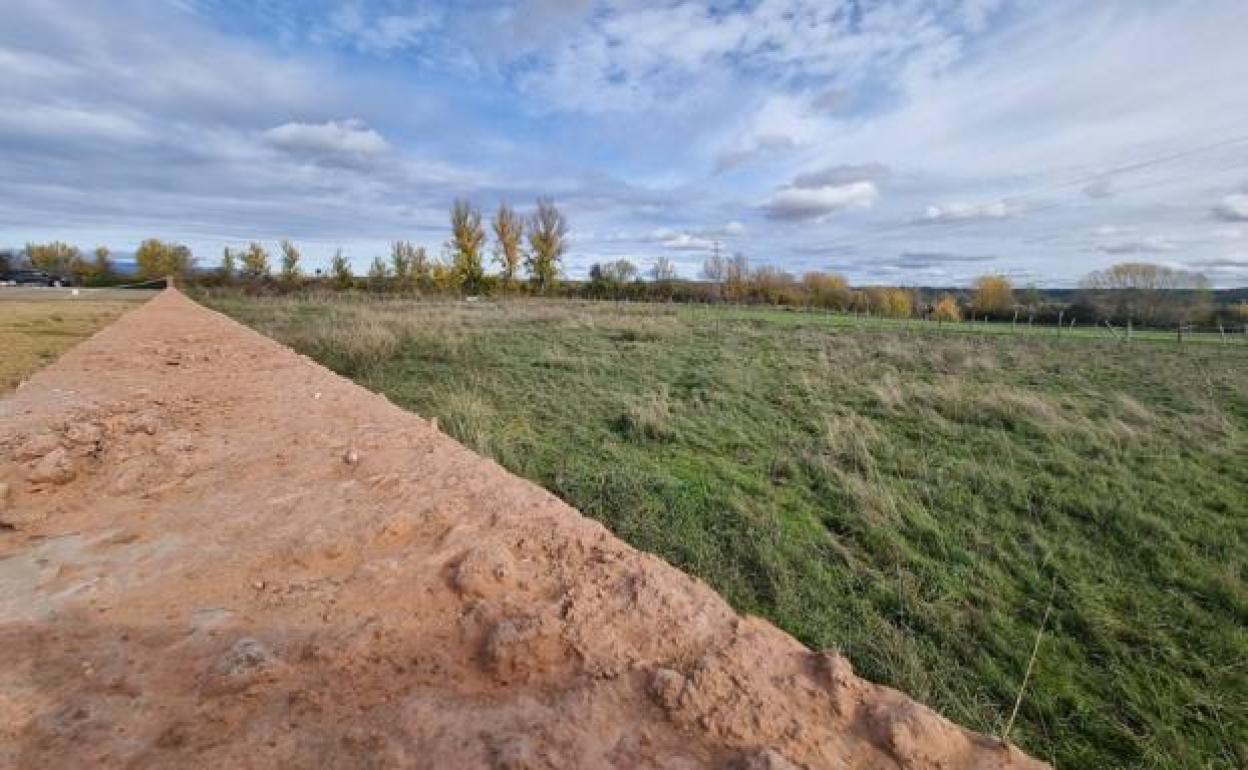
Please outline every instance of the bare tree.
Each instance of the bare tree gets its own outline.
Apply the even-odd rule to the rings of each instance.
[[[731,299],[739,301],[745,297],[749,290],[750,274],[750,266],[748,258],[744,254],[737,252],[724,265],[724,292]]]
[[[664,256],[660,256],[656,260],[650,271],[652,279],[659,283],[664,283],[672,281],[677,277],[676,269],[674,263],[668,258]]]
[[[553,202],[548,199],[539,199],[535,213],[531,217],[528,229],[529,252],[526,257],[526,266],[533,280],[543,292],[552,287],[558,278],[562,259],[568,248],[567,236],[568,228],[566,219]]]
[[[1189,320],[1207,310],[1209,280],[1202,274],[1149,263],[1120,263],[1105,269],[1088,274],[1080,284],[1093,306],[1106,315],[1147,324],[1171,320]]]
[[[704,260],[701,276],[706,280],[717,283],[722,283],[725,278],[727,270],[726,262],[720,254],[716,253]]]

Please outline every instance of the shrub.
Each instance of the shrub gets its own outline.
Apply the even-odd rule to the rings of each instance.
[[[843,276],[816,271],[804,273],[802,282],[806,290],[808,303],[814,306],[838,310],[844,310],[848,308],[851,300],[851,292],[847,281]]]

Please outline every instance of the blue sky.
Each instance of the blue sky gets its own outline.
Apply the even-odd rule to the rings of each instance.
[[[644,267],[664,255],[693,278],[713,244],[792,271],[832,268],[861,283],[960,284],[988,270],[1005,272],[1023,284],[1070,285],[1088,271],[1117,261],[1146,260],[1199,269],[1220,285],[1248,285],[1248,4],[1241,0],[928,0],[764,0],[712,3],[546,0],[438,3],[401,0],[6,0],[0,42],[0,245],[56,238],[127,251],[148,235],[185,241],[204,263],[215,263],[223,246],[291,237],[315,268],[341,246],[360,268],[398,237],[441,251],[450,200],[463,196],[487,210],[504,201],[526,209],[539,194],[553,197],[568,212],[574,231],[566,272],[581,277],[593,261],[626,257]]]

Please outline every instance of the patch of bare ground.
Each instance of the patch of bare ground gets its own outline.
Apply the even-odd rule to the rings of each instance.
[[[552,496],[460,446],[425,421],[170,290],[72,351],[0,405],[0,767],[856,768],[1017,768],[1045,766],[994,740],[961,729],[900,693],[862,681],[834,652],[813,652],[762,620],[738,616],[709,588],[653,557],[635,551]]]

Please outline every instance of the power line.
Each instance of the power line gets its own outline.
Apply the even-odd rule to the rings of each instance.
[[[1248,135],[1241,135],[1215,142],[1155,157],[1123,164],[1100,171],[1053,184],[1041,186],[1026,192],[1000,198],[1001,202],[1019,205],[1037,194],[1086,184],[1114,176],[1155,167],[1218,149],[1248,142]],[[919,227],[931,227],[945,231],[985,223],[981,217],[949,220],[911,220],[896,222],[865,230],[859,235],[828,245],[828,250],[843,250],[884,235]],[[1184,175],[1159,182],[1155,181],[1118,190],[1118,194],[1181,181],[1194,175]],[[1045,204],[1026,206],[1027,213],[1043,212],[1071,204],[1071,201],[1056,201]],[[1241,167],[1248,163],[1242,163],[1220,169],[1221,172]]]

